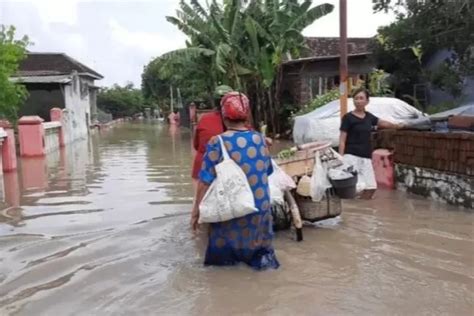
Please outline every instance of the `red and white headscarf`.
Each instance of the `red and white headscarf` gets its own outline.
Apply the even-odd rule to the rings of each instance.
[[[221,105],[222,113],[223,117],[232,120],[248,120],[250,113],[250,104],[249,99],[245,95],[238,92],[230,92],[225,94],[221,101]]]

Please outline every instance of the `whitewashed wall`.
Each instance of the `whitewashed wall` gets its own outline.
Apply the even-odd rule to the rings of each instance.
[[[59,135],[59,134],[61,127],[61,123],[59,122],[47,122],[42,124],[45,132],[45,150],[46,154],[56,151],[60,148]]]
[[[65,87],[64,95],[65,97],[65,107],[67,115],[67,121],[65,125],[65,131],[66,135],[65,140],[66,144],[79,139],[87,138],[90,121],[90,104],[88,84],[92,84],[92,81],[83,79],[76,75],[73,75],[71,83]]]

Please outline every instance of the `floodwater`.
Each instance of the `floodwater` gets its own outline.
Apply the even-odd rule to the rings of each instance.
[[[243,266],[227,268],[207,268],[202,266],[206,238],[193,236],[188,229],[192,192],[189,178],[191,161],[190,136],[186,130],[171,130],[166,126],[147,124],[128,124],[103,132],[44,159],[22,161],[20,173],[5,177],[0,216],[0,315],[386,315],[474,315],[474,217],[473,213],[396,192],[379,192],[376,200],[345,202],[342,217],[303,229],[305,239],[301,244],[293,241],[291,232],[278,232],[274,244],[282,267],[277,271],[256,272]]]

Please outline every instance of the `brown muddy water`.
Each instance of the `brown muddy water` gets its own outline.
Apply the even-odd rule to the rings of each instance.
[[[148,124],[127,124],[94,136],[87,141],[79,142],[63,151],[39,160],[22,160],[22,172],[5,177],[0,208],[0,315],[446,315],[474,315],[474,217],[472,213],[397,192],[379,192],[376,200],[366,202],[358,201],[345,203],[342,217],[304,228],[305,242],[299,243],[292,241],[290,232],[278,232],[274,244],[282,267],[277,271],[255,272],[243,266],[227,268],[207,268],[202,266],[206,238],[193,236],[188,229],[192,192],[190,179],[191,153],[189,131],[171,130],[166,126]]]

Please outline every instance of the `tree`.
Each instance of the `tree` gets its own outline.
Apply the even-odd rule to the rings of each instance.
[[[212,95],[212,90],[215,85],[211,76],[202,76],[206,73],[210,61],[203,57],[197,57],[190,60],[183,61],[178,58],[171,60],[164,58],[159,58],[155,59],[145,66],[142,75],[142,91],[147,102],[157,104],[162,111],[168,111],[170,102],[170,88],[174,90],[179,87],[183,97],[186,100],[208,100],[212,103],[210,99]]]
[[[396,0],[374,0],[374,11],[391,10],[397,14],[397,20],[388,26],[380,28],[377,36],[378,40],[375,50],[375,55],[380,67],[392,74],[395,91],[398,96],[406,94],[413,95],[413,88],[415,84],[429,84],[450,93],[454,97],[460,96],[464,78],[474,74],[474,6],[471,1],[466,0],[454,1],[440,0],[434,1]],[[428,69],[426,62],[437,53],[443,50],[450,51],[450,56],[440,63],[437,68]]]
[[[251,1],[246,12],[246,30],[251,43],[249,57],[254,63],[254,67],[257,77],[255,81],[257,94],[263,90],[267,93],[267,99],[260,97],[259,99],[268,104],[264,112],[264,121],[270,121],[274,131],[279,131],[281,121],[288,121],[286,116],[278,118],[274,115],[284,114],[280,106],[281,87],[282,77],[282,63],[285,59],[297,58],[306,47],[306,43],[302,31],[320,18],[332,12],[334,5],[324,4],[312,7],[312,1],[304,1],[300,4],[297,0],[276,1],[268,0],[264,1]]]
[[[100,90],[97,99],[97,104],[100,109],[108,113],[111,113],[114,118],[121,117],[131,116],[143,110],[145,106],[142,92],[138,89],[134,88],[133,84],[130,83],[122,87],[116,84],[111,88],[104,88]]]
[[[167,17],[168,21],[176,26],[188,36],[187,48],[168,53],[158,58],[165,65],[182,65],[181,70],[187,72],[193,69],[197,77],[205,81],[209,92],[219,85],[228,85],[249,95],[252,103],[254,122],[267,121],[274,132],[278,131],[278,117],[274,114],[279,112],[279,99],[281,80],[281,66],[283,61],[291,56],[296,57],[305,46],[305,40],[300,32],[319,18],[333,11],[333,6],[328,4],[312,7],[312,0],[307,0],[302,2],[295,0],[226,0],[221,4],[214,0],[205,8],[198,0],[182,1],[175,17]],[[189,86],[189,76],[182,76],[181,84]],[[170,67],[175,75],[180,67]]]
[[[26,36],[19,40],[15,38],[15,28],[12,26],[7,27],[3,25],[0,25],[0,118],[4,118],[9,120],[15,122],[17,118],[17,112],[19,107],[26,99],[28,95],[26,89],[23,85],[14,83],[10,80],[13,75],[17,73],[19,64],[26,56],[26,49],[30,43]]]

